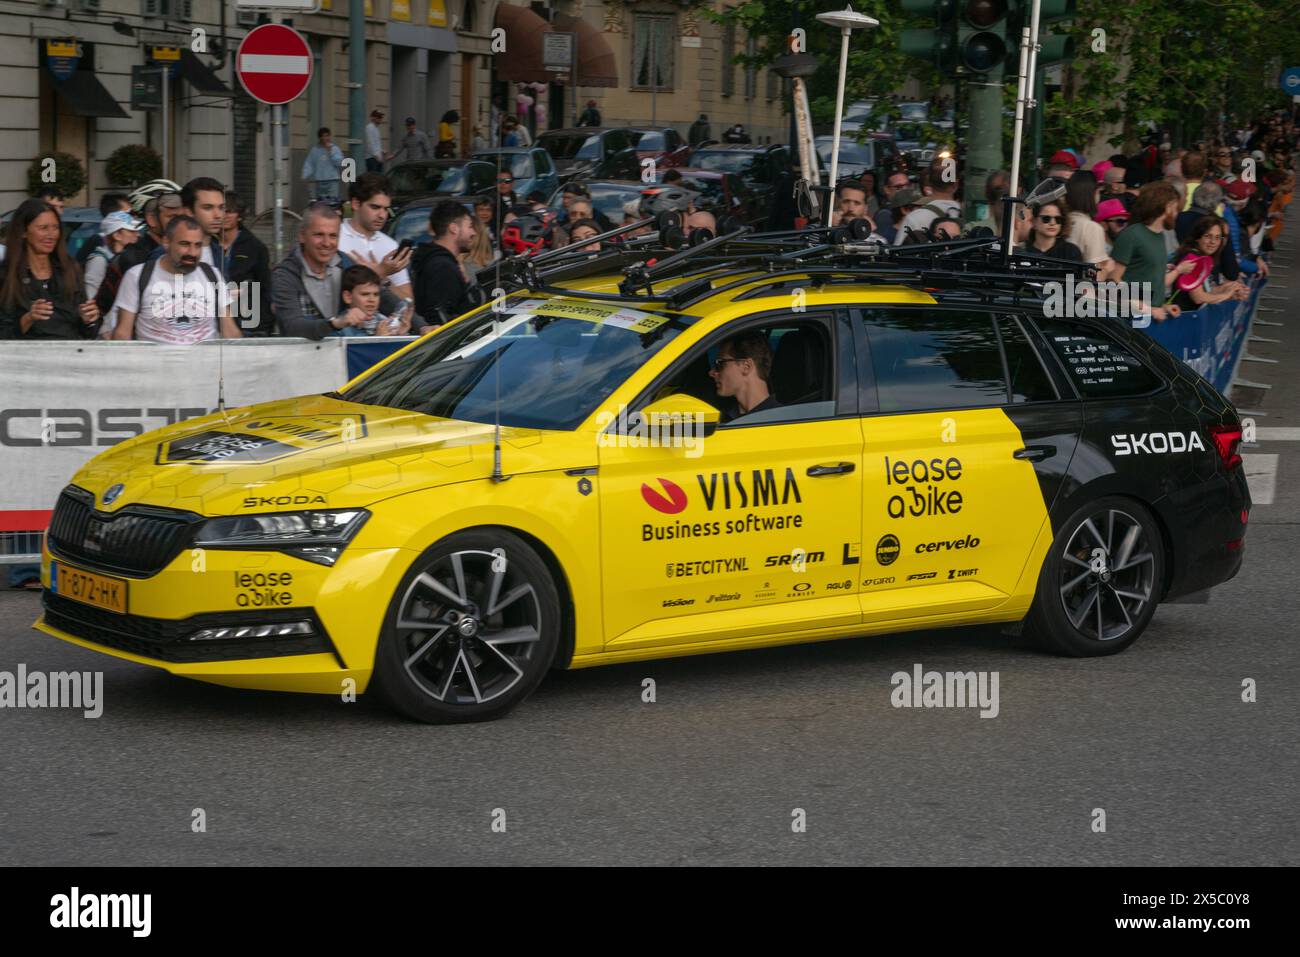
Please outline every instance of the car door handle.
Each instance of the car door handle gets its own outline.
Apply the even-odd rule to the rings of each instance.
[[[1056,455],[1056,447],[1051,445],[1032,445],[1017,450],[1013,453],[1013,457],[1020,460],[1039,461]]]
[[[821,464],[812,466],[807,469],[807,475],[810,477],[823,477],[832,475],[852,473],[855,469],[855,464],[850,462],[842,462],[833,464]]]

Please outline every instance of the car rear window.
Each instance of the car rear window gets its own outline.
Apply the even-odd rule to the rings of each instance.
[[[1127,348],[1097,329],[1039,317],[1037,321],[1054,353],[1058,356],[1079,393],[1086,398],[1145,395],[1160,387],[1162,381]]]

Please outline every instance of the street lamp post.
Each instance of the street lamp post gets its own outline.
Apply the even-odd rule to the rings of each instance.
[[[879,27],[879,22],[873,18],[856,12],[849,4],[843,11],[832,11],[819,14],[815,18],[821,22],[840,29],[842,38],[836,99],[836,104],[830,173],[830,187],[834,189],[838,174],[838,155],[841,136],[842,116],[850,36],[853,29]],[[831,225],[834,213],[834,194],[832,193],[827,212],[827,226]]]

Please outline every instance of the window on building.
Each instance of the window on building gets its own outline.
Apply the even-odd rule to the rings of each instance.
[[[734,94],[735,88],[734,61],[735,51],[735,27],[731,24],[725,24],[722,31],[721,70],[721,95],[728,96]]]
[[[746,63],[744,81],[745,86],[744,95],[747,100],[755,99],[757,92],[757,68],[751,63]],[[757,40],[751,36],[747,38],[745,52],[747,57],[755,57],[758,52]]]
[[[781,78],[773,69],[768,68],[766,72],[766,90],[765,97],[768,102],[772,101],[781,96]]]
[[[634,19],[633,46],[633,89],[671,90],[673,86],[674,66],[674,24],[672,15],[636,15]]]

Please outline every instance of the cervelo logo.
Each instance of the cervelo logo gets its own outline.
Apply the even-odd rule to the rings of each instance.
[[[1116,455],[1123,456],[1147,453],[1178,453],[1206,449],[1198,433],[1193,431],[1186,434],[1180,432],[1128,434],[1117,434],[1110,436]]]
[[[657,478],[665,493],[659,492],[647,483],[643,483],[641,487],[641,494],[646,503],[656,510],[666,514],[677,514],[683,511],[687,506],[688,502],[686,493],[680,486],[668,479]]]

